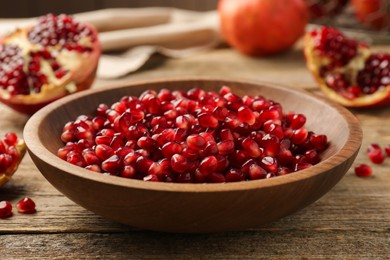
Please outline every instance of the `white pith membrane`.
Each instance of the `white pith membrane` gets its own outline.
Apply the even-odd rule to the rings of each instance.
[[[14,173],[17,169],[20,162],[23,158],[26,152],[26,147],[25,143],[23,139],[18,139],[17,143],[15,146],[19,154],[19,156],[18,160],[14,161],[10,167],[8,167],[6,171],[2,173],[0,173],[0,187],[2,186],[9,181]]]
[[[43,46],[39,44],[33,44],[28,39],[28,34],[29,28],[17,29],[17,30],[4,38],[3,44],[8,45],[17,45],[21,50],[24,61],[24,66],[23,70],[26,74],[28,70],[28,65],[31,59],[30,53],[47,49],[57,61],[61,68],[67,72],[63,77],[59,78],[56,77],[52,68],[48,61],[44,59],[40,59],[40,72],[46,76],[48,83],[43,84],[40,92],[31,92],[27,95],[20,94],[12,95],[5,89],[0,89],[0,94],[3,99],[10,100],[15,103],[34,104],[47,100],[52,100],[70,93],[77,92],[77,83],[82,82],[90,73],[94,68],[90,64],[96,64],[99,55],[93,55],[93,52],[85,52],[69,51],[66,49],[59,46]],[[78,41],[79,45],[92,48],[93,43],[91,42],[90,37],[84,37]]]
[[[390,94],[390,86],[381,87],[371,94],[363,94],[353,99],[348,99],[327,85],[325,81],[325,77],[320,77],[320,68],[331,63],[331,59],[325,56],[317,54],[317,51],[312,37],[309,32],[306,35],[304,50],[308,68],[312,73],[318,83],[322,91],[331,99],[347,107],[363,107],[377,104],[386,99]],[[328,74],[331,74],[339,72],[348,76],[346,77],[352,80],[349,85],[351,86],[358,85],[356,80],[358,72],[364,68],[366,59],[373,53],[368,47],[358,45],[357,54],[349,62],[349,63],[342,67],[336,68]]]

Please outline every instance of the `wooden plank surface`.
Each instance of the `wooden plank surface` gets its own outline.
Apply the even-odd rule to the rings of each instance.
[[[380,166],[374,166],[374,176],[364,179],[356,177],[351,168],[341,181],[331,191],[318,201],[298,213],[266,226],[238,232],[200,235],[165,234],[139,230],[121,225],[102,218],[78,206],[54,189],[41,175],[27,155],[12,181],[0,190],[0,200],[9,200],[13,205],[25,195],[35,199],[38,211],[35,215],[21,215],[14,210],[14,217],[0,221],[0,251],[1,259],[40,258],[127,258],[137,259],[144,258],[186,258],[207,259],[211,258],[226,259],[249,258],[284,259],[302,258],[331,259],[337,258],[350,259],[390,259],[390,157]],[[180,60],[169,60],[156,55],[138,72],[116,81],[131,81],[183,75],[195,75],[260,80],[283,84],[293,87],[302,87],[314,93],[319,94],[311,77],[305,68],[302,54],[298,49],[276,56],[262,59],[245,57],[227,48],[222,48],[211,52]],[[365,153],[366,146],[371,143],[390,144],[390,107],[367,111],[353,111],[361,122],[364,133],[363,145],[355,163],[369,163]],[[9,131],[15,131],[20,135],[28,118],[0,105],[1,135]],[[104,87],[111,82],[98,80],[94,87]]]

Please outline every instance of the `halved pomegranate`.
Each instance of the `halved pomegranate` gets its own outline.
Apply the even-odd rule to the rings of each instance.
[[[323,27],[307,33],[305,38],[304,49],[307,65],[321,89],[329,98],[347,107],[371,107],[383,105],[390,103],[390,53],[374,53],[366,44],[347,37],[335,28]]]
[[[26,146],[24,140],[18,138],[15,133],[7,133],[2,141],[0,139],[0,187],[4,185],[12,176],[17,169],[26,152]]]
[[[77,22],[70,16],[64,14],[58,15],[49,14],[40,18],[35,25],[24,28],[20,28],[0,39],[0,101],[21,113],[32,114],[45,105],[68,94],[89,88],[94,80],[101,50],[97,32],[91,25]]]

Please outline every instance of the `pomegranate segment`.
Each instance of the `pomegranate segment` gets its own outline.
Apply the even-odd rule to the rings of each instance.
[[[110,106],[103,104],[99,105],[94,116],[82,115],[64,125],[61,138],[65,146],[58,149],[58,155],[61,159],[94,172],[101,172],[105,174],[147,181],[186,183],[216,183],[263,179],[292,173],[313,166],[321,161],[321,153],[328,145],[327,136],[320,134],[316,134],[305,129],[306,117],[302,114],[284,113],[280,103],[257,96],[246,96],[242,98],[231,92],[230,88],[224,86],[219,93],[195,89],[184,91],[170,91],[166,89],[158,91],[146,91],[138,97],[124,97]]]
[[[322,91],[331,99],[347,107],[371,107],[383,105],[390,103],[390,54],[373,52],[367,45],[347,37],[338,30],[334,28],[322,27],[306,34],[304,46],[304,51],[308,68],[318,83]]]
[[[57,16],[49,14],[40,18],[34,25],[18,29],[0,39],[0,101],[20,112],[28,114],[32,114],[45,105],[54,100],[71,93],[90,87],[94,79],[101,50],[96,30],[91,25],[77,22],[70,16],[63,14]]]
[[[10,179],[17,169],[26,152],[26,146],[24,140],[18,138],[15,133],[7,133],[2,141],[0,139],[0,187],[4,185]]]

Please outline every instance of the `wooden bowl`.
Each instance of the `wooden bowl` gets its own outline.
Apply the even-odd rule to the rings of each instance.
[[[144,229],[171,232],[196,233],[239,230],[262,225],[281,218],[305,207],[317,200],[327,192],[342,178],[353,162],[361,145],[362,133],[357,119],[347,110],[339,106],[317,98],[305,92],[269,84],[222,80],[198,79],[179,79],[144,82],[87,91],[72,95],[50,104],[32,116],[25,127],[24,136],[30,154],[35,164],[47,180],[62,193],[81,206],[102,216],[125,224]],[[311,168],[287,175],[267,179],[235,183],[205,184],[187,184],[147,182],[94,173],[66,162],[56,156],[57,149],[63,145],[60,139],[60,134],[65,123],[76,118],[79,114],[92,114],[100,102],[111,104],[126,95],[138,95],[145,90],[166,88],[173,89],[186,89],[197,87],[207,90],[217,90],[224,85],[229,85],[237,95],[261,95],[280,102],[286,110],[305,114],[307,118],[307,128],[321,134],[326,134],[331,145],[323,154],[323,161]]]

